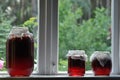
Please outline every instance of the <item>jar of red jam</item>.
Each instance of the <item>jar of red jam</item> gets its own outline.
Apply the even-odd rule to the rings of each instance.
[[[25,76],[30,76],[31,72],[32,73],[34,66],[34,43],[33,36],[28,30],[28,28],[24,27],[13,27],[12,30],[11,30],[6,43],[6,64],[7,70],[10,76],[15,77],[23,76],[21,77]]]
[[[84,76],[85,72],[85,62],[87,58],[87,55],[86,55],[84,50],[69,50],[67,55],[68,59],[68,72],[69,76]]]
[[[111,72],[112,67],[112,63],[111,59],[110,52],[106,51],[96,51],[91,55],[90,59],[92,67],[92,69],[94,73],[95,76],[109,76]]]

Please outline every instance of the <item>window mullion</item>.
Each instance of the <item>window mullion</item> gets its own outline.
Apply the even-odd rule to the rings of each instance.
[[[38,74],[45,74],[46,68],[45,69],[46,65],[46,60],[45,62],[46,58],[46,20],[45,22],[46,17],[45,12],[46,14],[46,7],[45,6],[46,0],[38,0],[39,2],[38,1],[39,6],[38,4],[39,9],[38,7],[39,11],[39,15],[38,13],[39,21],[39,39],[38,44],[39,42],[38,46],[39,44],[38,53]]]
[[[50,74],[51,72],[51,53],[52,55],[51,50],[51,46],[52,48],[51,43],[51,37],[52,39],[51,34],[52,36],[51,31],[52,31],[51,28],[52,27],[51,22],[51,9],[52,11],[51,7],[52,5],[51,4],[51,0],[46,0],[46,8],[47,6],[46,12],[47,16],[46,14],[46,20],[47,24],[46,25],[47,28],[46,33],[46,74]]]
[[[119,61],[119,68],[118,72],[119,70],[118,74],[120,74],[120,15],[119,17],[120,13],[120,8],[118,7],[120,7],[119,3],[120,5],[120,0],[118,0],[117,6],[118,4],[117,10],[118,8],[117,12],[118,10],[118,14],[116,15],[118,18],[118,31],[117,29],[118,33],[119,37],[118,35],[119,47],[119,55],[117,56],[119,56],[118,60],[119,58],[118,63]],[[115,11],[114,14],[116,13]]]
[[[119,62],[119,36],[120,38],[119,33],[119,17],[118,19],[119,13],[119,3],[120,1],[118,0],[112,0],[112,27],[111,25],[112,31],[112,64],[113,62],[112,69],[112,74],[117,74],[120,72],[119,69],[119,65],[120,67]]]
[[[57,2],[59,1],[55,0],[40,0],[39,5],[40,3],[39,8],[39,35],[40,33],[39,40],[39,47],[38,62],[38,73],[41,74],[55,74],[57,71],[57,46],[58,48],[57,43],[58,42],[57,39],[58,39],[57,36],[58,36],[57,25],[58,19],[57,21],[58,17],[57,19],[58,15],[57,16],[58,12],[58,4]]]
[[[58,11],[58,5],[57,0],[47,0],[47,36],[46,34],[47,38],[47,40],[46,44],[47,42],[46,47],[46,74],[55,74],[57,71],[57,58],[58,60],[57,55],[57,46],[58,48],[57,43],[58,45],[57,41],[58,37],[57,39],[58,34],[57,36],[58,33],[57,28],[58,17],[57,19],[58,15],[57,16],[58,12],[57,9]]]
[[[52,23],[51,21],[52,25],[52,43],[51,41],[52,45],[51,51],[52,55],[52,74],[53,74],[57,73],[58,69],[58,0],[52,0],[52,21],[51,19]]]

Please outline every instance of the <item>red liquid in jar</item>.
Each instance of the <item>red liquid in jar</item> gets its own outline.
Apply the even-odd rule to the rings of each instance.
[[[92,62],[92,67],[95,75],[104,75],[109,76],[111,71],[112,65],[112,63],[110,59],[109,58],[104,66],[101,66],[101,65],[97,59],[94,59]]]
[[[68,59],[68,72],[69,76],[84,76],[85,72],[85,61],[78,59],[72,59],[70,56]]]
[[[31,37],[26,36],[24,37],[19,37],[8,39],[6,45],[7,48],[6,53],[6,61],[8,73],[11,75],[9,76],[28,76],[32,73],[34,65],[34,43],[33,39],[29,38]]]

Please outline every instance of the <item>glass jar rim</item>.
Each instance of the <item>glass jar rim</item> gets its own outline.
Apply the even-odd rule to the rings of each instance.
[[[78,57],[83,60],[87,61],[87,55],[85,54],[85,50],[69,50],[66,56],[69,57]]]

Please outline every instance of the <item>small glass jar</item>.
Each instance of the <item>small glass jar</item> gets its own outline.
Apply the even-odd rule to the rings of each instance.
[[[34,66],[34,43],[33,36],[28,30],[28,28],[24,27],[13,27],[12,30],[11,30],[6,43],[6,64],[7,70],[9,74],[11,77],[28,76],[32,73]]]
[[[69,50],[67,55],[68,59],[68,72],[69,76],[84,76],[85,72],[85,62],[87,58],[87,55],[86,55],[84,50]]]
[[[96,51],[91,55],[90,59],[92,67],[92,69],[94,73],[95,76],[109,76],[112,68],[112,63],[110,53],[107,51]]]

